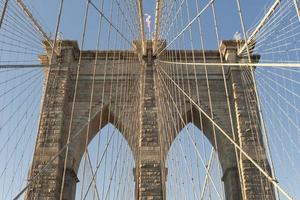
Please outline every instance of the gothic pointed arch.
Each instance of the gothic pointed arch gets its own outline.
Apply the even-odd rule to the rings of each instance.
[[[76,172],[78,171],[79,165],[85,150],[85,149],[96,136],[98,134],[100,134],[100,130],[109,124],[113,125],[126,141],[128,144],[130,148],[132,153],[134,152],[135,146],[133,135],[129,135],[124,129],[125,129],[125,127],[121,118],[114,113],[108,108],[110,107],[106,105],[101,109],[94,113],[91,119],[90,120],[89,124],[87,123],[76,131],[75,131],[79,138],[73,143],[70,149],[75,152],[70,153],[75,156],[74,157],[72,161],[72,166],[68,166],[71,167]],[[87,142],[87,146],[86,143],[86,138],[88,135]],[[89,129],[89,132],[86,131]],[[133,153],[134,157],[136,156]]]
[[[188,124],[192,124],[200,130],[198,133],[203,134],[218,154],[218,157],[222,171],[222,175],[221,179],[224,183],[226,199],[234,199],[234,196],[241,198],[241,194],[240,181],[238,169],[238,163],[237,158],[235,152],[234,145],[215,127],[213,127],[213,123],[205,116],[194,106],[191,106],[191,110],[188,111],[183,115],[182,120],[185,120],[177,126],[179,131],[169,134],[171,135],[169,145],[168,143],[168,148],[165,152],[165,158],[167,158],[168,153],[172,145],[176,139],[183,131]],[[223,127],[227,133],[231,133],[229,127],[221,120],[216,118],[216,122],[222,127]],[[214,136],[214,135],[216,136],[216,141]]]

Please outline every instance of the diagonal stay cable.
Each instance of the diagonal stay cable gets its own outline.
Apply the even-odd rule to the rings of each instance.
[[[83,133],[82,131],[84,130],[89,122],[88,121],[75,133],[70,139],[60,150],[60,151],[49,160],[31,180],[13,199],[14,200],[16,200],[20,198],[21,196],[34,181],[34,180],[47,170],[54,161],[63,153],[66,148],[70,146],[75,139]],[[92,118],[94,118],[102,111],[99,111],[94,114]]]
[[[118,34],[131,46],[133,46],[133,45],[130,41],[130,40],[125,37],[123,33],[121,33],[119,29],[110,21],[98,7],[90,0],[88,0],[88,1],[92,7],[94,7],[97,12],[103,17],[103,20],[104,18],[106,22],[107,21],[112,28],[115,29]]]
[[[216,0],[210,0],[202,10],[187,24],[176,37],[174,37],[168,45],[165,45],[167,46],[163,48],[158,54],[158,56],[166,49],[181,35],[192,25],[194,21],[196,21],[198,17],[204,13],[204,10],[205,12],[207,8],[208,10],[208,7]]]
[[[200,160],[205,169],[207,175],[211,182],[213,186],[215,191],[220,199],[222,199],[222,198],[216,187],[216,186],[208,170],[208,168],[203,159],[199,151],[195,145],[195,144],[188,129],[187,128],[187,132],[189,137],[192,142],[193,146],[195,149],[199,158],[200,158]],[[177,106],[174,107],[176,108],[176,112],[179,114],[181,123],[185,124],[184,123],[184,120],[181,115]],[[165,81],[160,77],[160,81],[161,79],[164,84],[162,85],[165,86],[167,88]],[[170,97],[171,96],[170,91],[167,91],[167,93],[168,93]],[[159,72],[157,73],[161,76],[163,75]],[[175,105],[176,105],[173,99],[172,102]],[[171,82],[172,84],[172,79],[169,79]]]
[[[6,13],[7,8],[9,0],[6,0],[4,4],[1,16],[0,21],[0,28],[1,30],[2,23],[4,19],[4,17]]]
[[[162,68],[158,65],[161,70],[167,77],[187,98],[191,100],[191,101],[197,109],[201,111],[220,131],[241,153],[260,171],[280,192],[290,200],[292,200],[292,197],[282,188],[281,187],[270,175],[261,168],[259,164],[248,155],[234,140],[209,116],[191,97],[187,95],[185,91],[179,86],[178,85]]]

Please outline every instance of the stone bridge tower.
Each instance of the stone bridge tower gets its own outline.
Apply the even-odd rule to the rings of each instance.
[[[164,133],[160,133],[160,125],[157,95],[163,95],[158,92],[155,58],[153,54],[152,41],[146,41],[146,54],[142,58],[138,56],[139,46],[137,41],[135,50],[129,51],[104,51],[98,52],[98,60],[100,67],[97,66],[95,87],[106,94],[109,90],[115,79],[109,75],[104,75],[104,62],[108,62],[107,71],[112,70],[110,66],[114,59],[117,64],[117,68],[121,68],[124,63],[116,62],[125,57],[131,60],[131,70],[124,73],[130,78],[122,80],[123,74],[114,72],[114,76],[119,76],[119,80],[131,81],[129,88],[122,88],[122,83],[111,96],[106,95],[102,98],[94,98],[91,107],[91,120],[87,124],[90,96],[85,92],[90,88],[93,72],[92,68],[96,51],[81,51],[82,59],[81,68],[79,72],[77,95],[73,117],[76,125],[71,127],[71,136],[76,137],[70,146],[67,164],[63,200],[75,200],[76,183],[78,182],[77,173],[84,150],[85,134],[89,125],[88,140],[91,141],[101,128],[110,122],[119,121],[116,125],[127,141],[134,155],[136,166],[133,170],[136,184],[136,200],[153,200],[166,199],[166,192],[167,170],[165,164],[165,159],[171,144],[161,143]],[[49,160],[61,152],[62,147],[66,144],[69,127],[78,59],[80,51],[75,41],[61,41],[61,55],[54,58],[54,64],[45,68],[45,95],[32,166],[29,176],[30,186],[27,191],[26,200],[50,200],[59,199],[64,163],[64,153],[61,153],[37,178],[36,176]],[[235,147],[217,130],[218,154],[223,173],[222,181],[224,182],[226,200],[242,200],[242,184],[244,189],[244,197],[248,200],[275,200],[273,188],[247,158],[238,153],[238,158],[236,160]],[[251,114],[257,113],[257,107],[250,107],[246,105],[246,90],[255,96],[252,85],[243,85],[242,80],[242,71],[240,67],[233,67],[227,66],[225,69],[231,109],[233,113],[234,128],[237,135],[236,142],[266,170],[270,171],[260,131],[256,134],[251,134],[251,130],[260,130],[260,122],[258,115],[253,121]],[[222,72],[219,66],[211,66],[208,70],[211,85],[212,99],[216,121],[227,133],[231,132],[225,93]],[[237,57],[237,44],[233,41],[222,41],[221,46],[221,51],[205,51],[207,62],[215,63],[220,62],[221,55],[225,62],[236,63],[243,62],[244,58]],[[213,143],[212,125],[207,118],[200,116],[194,105],[188,105],[188,113],[183,113],[189,123],[193,117],[199,129],[203,123],[202,130],[208,139]],[[206,92],[200,92],[207,90],[204,78],[204,72],[203,67],[198,67],[197,72],[198,82],[190,82],[192,89],[192,98],[197,100],[195,88],[197,83],[200,93],[200,105],[206,112],[210,113],[208,100]],[[202,51],[175,51],[169,50],[159,58],[163,60],[167,53],[178,54],[190,62],[193,54],[197,62],[203,62]],[[119,99],[118,94],[121,90],[129,92],[133,90],[140,90],[137,103],[127,99]],[[118,112],[124,106],[130,113],[140,120],[133,130],[126,121],[130,121],[127,114]],[[46,47],[48,54],[40,57],[42,63],[47,66],[49,62],[50,48]],[[174,140],[177,134],[174,129],[171,140]],[[102,83],[105,76],[106,84]],[[254,61],[259,56],[253,56]],[[253,151],[259,148],[259,153]],[[176,104],[183,104],[180,100]],[[239,165],[241,171],[237,170]],[[130,129],[132,132],[125,131]]]

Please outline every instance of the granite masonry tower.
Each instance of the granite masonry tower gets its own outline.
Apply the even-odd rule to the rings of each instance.
[[[129,127],[127,116],[119,115],[118,110],[122,106],[131,110],[140,120],[134,136],[123,134],[134,154],[135,164],[134,174],[136,188],[134,197],[138,200],[159,200],[166,199],[166,184],[168,171],[165,164],[165,159],[169,147],[160,140],[161,135],[160,126],[157,96],[157,75],[155,70],[157,57],[153,54],[152,41],[145,41],[145,55],[140,55],[139,41],[135,43],[136,49],[129,51],[119,50],[120,59],[126,56],[136,62],[135,67],[131,69],[131,81],[141,80],[139,85],[140,93],[138,105],[133,105],[130,100],[120,102],[116,100],[117,94],[102,99],[94,99],[92,107],[92,116],[90,123],[89,141],[108,123],[118,119],[123,124],[117,127],[121,131]],[[41,63],[45,65],[45,94],[32,166],[29,175],[30,186],[26,193],[25,200],[55,200],[59,199],[64,168],[64,152],[59,156],[36,178],[32,180],[47,163],[51,159],[61,151],[62,147],[66,144],[69,126],[76,73],[76,69],[80,52],[76,41],[63,40],[61,44],[61,54],[55,57],[52,65],[48,67],[50,51],[50,47],[45,46],[48,54],[40,56]],[[232,133],[227,106],[226,99],[229,98],[233,117],[233,123],[236,135],[235,141],[265,170],[271,172],[268,162],[260,128],[260,120],[258,114],[253,120],[253,113],[258,113],[257,107],[247,105],[246,100],[248,94],[256,95],[252,84],[247,85],[243,84],[241,66],[225,66],[226,80],[229,93],[227,97],[224,88],[224,82],[220,66],[208,66],[212,95],[212,102],[214,106],[215,120],[227,133]],[[217,130],[218,155],[222,170],[222,180],[224,184],[226,200],[275,200],[274,190],[272,186],[253,164],[241,153],[236,151],[232,143]],[[86,131],[86,125],[89,107],[89,96],[85,95],[86,89],[91,87],[87,80],[91,80],[93,63],[95,59],[96,51],[83,51],[82,56],[82,64],[78,80],[77,99],[73,115],[77,125],[72,127],[71,134]],[[63,200],[74,200],[78,181],[77,174],[80,162],[84,152],[84,136],[80,136],[70,145],[67,163]],[[223,41],[220,45],[221,51],[205,51],[206,62],[219,63],[221,55],[225,63],[243,63],[247,58],[237,57],[237,43],[233,41]],[[192,105],[187,113],[182,113],[189,123],[193,118],[199,130],[201,122],[203,132],[213,145],[212,123],[198,112]],[[191,91],[195,93],[192,98],[196,99],[196,83],[200,92],[201,105],[208,114],[210,109],[202,105],[209,105],[207,98],[206,87],[203,68],[199,67],[197,71],[197,82],[190,81]],[[197,62],[203,62],[203,56],[202,51],[179,51],[168,50],[160,56],[161,61],[168,53],[177,54],[190,62],[193,54]],[[97,80],[94,87],[103,88],[103,67],[99,66],[96,72]],[[106,59],[115,59],[112,52],[100,51],[98,58],[100,65]],[[108,76],[105,87],[109,88],[115,79]],[[253,62],[258,62],[259,55],[252,55]],[[96,109],[100,104],[104,105],[100,113]],[[171,141],[175,139],[177,133],[172,133]],[[134,85],[128,91],[136,89]],[[253,129],[257,134],[252,135]],[[121,76],[121,74],[114,74],[114,76]],[[179,105],[183,102],[175,102]],[[117,67],[121,67],[121,63]],[[107,91],[104,87],[103,91]]]

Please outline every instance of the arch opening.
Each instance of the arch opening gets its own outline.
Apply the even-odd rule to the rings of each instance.
[[[133,170],[135,166],[135,162],[132,150],[123,135],[113,123],[107,123],[91,140],[87,148],[87,153],[82,155],[79,167],[77,173],[78,180],[75,199],[79,199],[83,198],[90,199],[96,198],[103,199],[134,199],[135,191],[135,184]]]
[[[215,151],[211,142],[207,137],[197,126],[192,123],[188,123],[177,135],[172,142],[166,158],[166,164],[168,171],[166,186],[166,191],[167,199],[219,199],[224,197],[224,184],[222,180],[222,171],[220,174],[220,164],[217,153]]]

